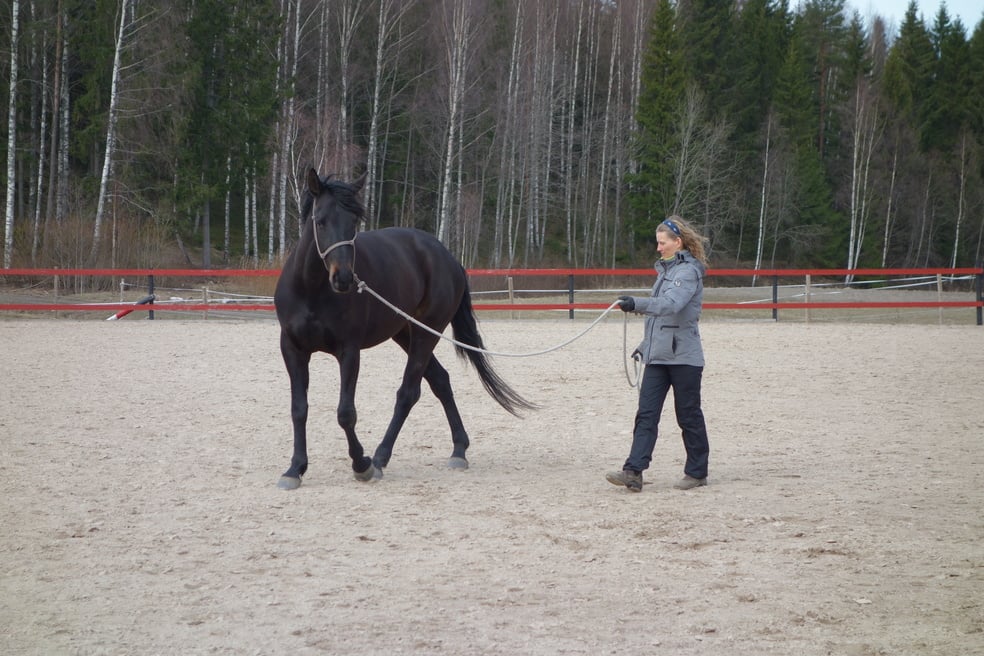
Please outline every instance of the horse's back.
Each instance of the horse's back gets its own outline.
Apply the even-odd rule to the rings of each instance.
[[[399,227],[390,227],[361,233],[357,240],[356,273],[365,280],[366,276],[359,272],[359,260],[363,259],[376,270],[372,272],[377,278],[380,274],[405,276],[412,278],[420,277],[421,282],[433,289],[441,287],[443,283],[453,282],[455,288],[459,293],[463,292],[466,279],[465,270],[440,240],[433,235],[420,229]]]

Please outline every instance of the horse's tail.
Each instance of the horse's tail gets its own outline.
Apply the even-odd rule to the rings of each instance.
[[[486,391],[506,410],[515,416],[520,416],[519,411],[538,409],[537,405],[526,400],[506,383],[493,368],[486,353],[464,348],[456,344],[455,349],[459,357],[467,358],[475,368]],[[485,349],[484,344],[478,329],[469,291],[467,280],[465,290],[451,323],[455,340],[478,349]]]

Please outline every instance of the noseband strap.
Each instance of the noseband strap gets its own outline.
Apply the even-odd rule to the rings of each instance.
[[[321,249],[318,234],[316,222],[314,218],[317,206],[317,201],[315,198],[314,207],[312,212],[311,221],[316,249],[320,258],[325,266],[326,270],[330,270],[326,259],[329,253],[339,247],[350,245],[353,249],[353,272],[355,261],[355,241],[357,234],[350,240],[344,240],[333,243],[323,250]]]

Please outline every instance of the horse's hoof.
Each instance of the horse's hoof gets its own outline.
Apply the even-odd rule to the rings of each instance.
[[[451,457],[448,461],[448,468],[458,470],[466,470],[469,466],[468,462],[465,458],[461,457]]]
[[[301,479],[287,476],[282,476],[279,480],[277,486],[279,489],[288,490],[293,490],[299,488],[301,484]]]
[[[383,478],[383,471],[374,465],[372,465],[363,472],[354,472],[355,479],[361,482],[368,482],[374,480],[378,480]]]

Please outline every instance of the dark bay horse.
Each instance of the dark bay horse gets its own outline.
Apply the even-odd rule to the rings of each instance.
[[[440,338],[408,321],[358,286],[363,283],[411,317],[440,333],[450,322],[456,341],[477,348],[484,348],[472,308],[466,271],[436,237],[417,229],[389,228],[356,234],[364,211],[359,196],[365,176],[351,184],[319,177],[313,168],[306,176],[300,240],[285,263],[275,291],[275,308],[281,328],[280,348],[290,378],[293,449],[292,462],[277,484],[283,489],[296,489],[308,467],[306,432],[310,358],[317,351],[332,354],[339,363],[341,387],[336,419],[346,435],[355,478],[364,481],[381,476],[391,457],[395,441],[412,407],[418,400],[423,378],[443,406],[451,429],[453,448],[448,466],[466,469],[469,440],[456,405],[448,373],[432,354]],[[408,354],[391,421],[372,458],[367,457],[355,431],[357,416],[354,400],[362,350],[379,344],[391,338]],[[494,370],[483,353],[455,346],[458,355],[471,361],[488,393],[511,414],[535,407],[510,388]]]

